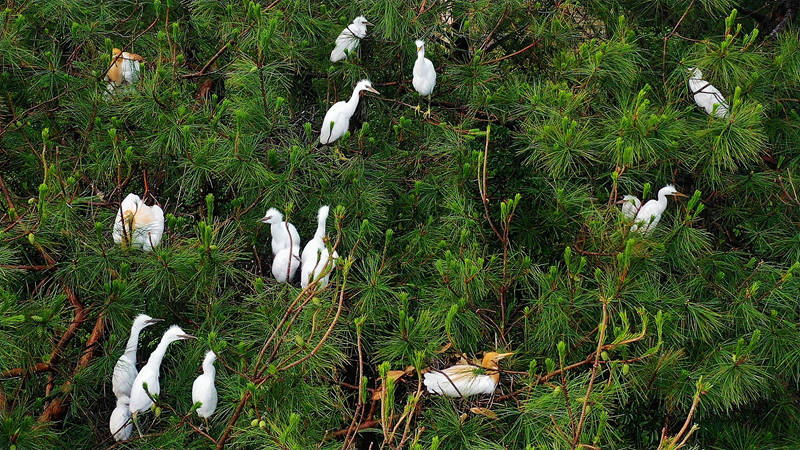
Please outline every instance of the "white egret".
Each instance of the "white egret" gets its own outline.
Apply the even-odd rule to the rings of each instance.
[[[645,203],[638,211],[635,217],[634,224],[631,228],[631,232],[639,232],[646,234],[650,232],[656,227],[660,220],[663,213],[667,207],[667,196],[686,196],[677,191],[673,185],[667,185],[658,191],[657,200],[653,199]]]
[[[284,248],[278,251],[273,260],[271,271],[273,275],[278,282],[289,283],[294,277],[297,270],[301,264],[300,253],[299,246],[293,246],[290,248]]]
[[[113,231],[113,239],[116,244],[124,243],[133,247],[149,251],[160,243],[164,230],[164,213],[159,205],[148,206],[137,195],[130,193],[122,202],[117,214]]]
[[[129,408],[129,397],[125,395],[117,398],[116,408],[112,412],[109,421],[109,428],[112,435],[116,441],[123,441],[129,439],[131,435],[133,427],[131,419],[131,414]]]
[[[330,61],[335,63],[346,58],[348,53],[354,52],[360,44],[360,40],[366,36],[367,26],[374,26],[363,16],[359,16],[354,19],[352,23],[345,27],[336,39],[336,44],[330,55]]]
[[[318,277],[326,268],[328,264],[330,254],[324,241],[326,233],[326,223],[329,212],[329,206],[322,206],[318,211],[318,222],[316,231],[313,238],[304,247],[301,258],[302,262],[301,275],[301,287],[304,288],[312,281]],[[323,287],[327,285],[330,274],[330,270],[326,275],[320,279],[319,286]],[[334,250],[333,255],[334,262],[338,258],[338,254]]]
[[[622,205],[621,210],[624,217],[630,220],[633,220],[641,207],[641,202],[636,196],[630,195],[624,195],[622,200],[618,201],[617,203]]]
[[[423,381],[429,393],[442,395],[450,397],[465,397],[478,394],[493,394],[499,382],[499,372],[498,361],[514,353],[506,353],[486,352],[480,366],[468,364],[458,364],[440,371],[430,371],[425,373]]]
[[[321,144],[329,144],[341,138],[348,129],[350,119],[354,113],[358,105],[360,97],[362,91],[368,91],[379,95],[379,92],[373,88],[369,80],[365,79],[358,82],[352,93],[351,98],[347,101],[340,101],[334,104],[327,112],[323,120],[321,128],[320,141]]]
[[[688,81],[688,85],[692,95],[697,105],[704,109],[707,114],[714,114],[716,117],[723,118],[728,114],[729,107],[720,91],[708,82],[702,79],[702,74],[700,70],[692,67],[689,71],[690,76]]]
[[[413,76],[412,83],[419,95],[428,97],[428,108],[425,114],[426,117],[430,116],[430,101],[432,93],[436,84],[436,79],[437,75],[433,63],[425,57],[424,41],[420,40],[415,41],[417,49],[417,58],[413,70]],[[421,110],[418,104],[415,111],[419,112]]]
[[[273,255],[277,255],[278,251],[291,246],[300,247],[300,238],[295,226],[283,220],[283,215],[276,208],[270,208],[265,215],[260,221],[263,223],[269,223],[272,239],[271,243]]]
[[[201,402],[201,406],[196,410],[198,416],[207,420],[214,413],[218,402],[218,397],[217,390],[215,386],[215,378],[216,370],[214,366],[214,362],[217,358],[214,352],[210,350],[205,355],[202,365],[203,374],[197,377],[193,383],[192,390],[192,402],[195,403]]]
[[[136,368],[138,341],[141,330],[148,326],[162,321],[164,319],[154,319],[149,316],[144,314],[140,314],[134,319],[124,353],[120,357],[114,367],[112,378],[112,389],[115,395],[118,399],[124,396],[129,397],[131,393],[131,388],[138,373]]]
[[[156,349],[151,354],[147,362],[139,372],[134,381],[131,391],[129,409],[135,419],[137,414],[150,408],[153,402],[148,394],[157,395],[160,393],[160,384],[159,380],[161,363],[169,345],[173,342],[186,339],[197,339],[196,337],[186,334],[178,325],[172,325],[164,334]],[[147,391],[145,391],[144,384],[147,384]]]
[[[112,49],[112,64],[110,68],[106,73],[105,80],[109,82],[107,90],[110,94],[117,88],[127,84],[135,84],[138,82],[140,73],[140,64],[143,64],[143,58],[137,54],[127,52],[123,52],[117,48]]]

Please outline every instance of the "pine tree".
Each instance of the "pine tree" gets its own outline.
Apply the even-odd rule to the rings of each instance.
[[[792,448],[799,440],[800,276],[800,37],[797,1],[670,0],[329,2],[210,0],[105,1],[41,0],[8,3],[0,15],[0,443],[3,448],[106,447],[114,444],[107,422],[115,403],[110,377],[136,313],[167,319],[200,338],[169,351],[161,370],[161,394],[126,446],[138,448],[517,448]],[[274,206],[298,227],[304,244],[315,231],[317,209],[331,204],[327,243],[340,255],[327,286],[277,283],[271,276],[270,228],[257,221]],[[501,363],[500,385],[495,395],[455,399],[425,394],[421,374],[488,351],[515,352]],[[166,213],[165,238],[151,253],[113,244],[111,231],[120,202],[130,191]],[[689,196],[671,200],[659,224],[651,234],[632,233],[616,202],[628,193],[650,200],[667,183]],[[366,77],[381,94],[363,96],[345,137],[327,147],[319,145],[319,127],[326,110]],[[217,354],[218,407],[208,426],[193,413],[190,387],[209,348]],[[423,39],[438,74],[430,119],[414,113],[419,99],[411,84],[415,39]],[[139,82],[108,94],[105,79],[115,48],[141,55],[145,59]],[[686,83],[694,67],[725,96],[729,114],[719,118],[696,107]],[[339,63],[329,61],[337,34],[359,14],[375,24],[357,50]],[[165,326],[145,328],[138,347],[141,361],[154,349]]]

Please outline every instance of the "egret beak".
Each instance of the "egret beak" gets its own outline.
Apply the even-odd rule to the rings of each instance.
[[[369,86],[364,89],[366,90],[373,93],[380,95],[380,93],[372,87]]]
[[[365,25],[369,26],[373,26],[375,25],[367,21],[363,22],[365,23]]]
[[[673,194],[674,196],[683,197],[688,197],[687,195],[679,192],[677,192]]]
[[[260,218],[260,222],[265,223],[267,223],[271,220],[271,216],[266,216],[261,219]]]
[[[619,200],[615,202],[615,204],[620,205],[624,204],[627,201],[623,200]]]
[[[514,353],[512,352],[508,352],[510,353],[504,353],[498,354],[498,356],[496,358],[498,361],[504,358],[512,356]]]
[[[176,336],[180,339],[198,339],[198,338],[192,335],[186,334]]]
[[[417,53],[419,53],[422,49],[423,48],[418,46],[417,49]]]
[[[155,318],[157,319],[151,319],[146,321],[145,323],[148,325],[149,325],[164,321],[164,319],[159,319]]]

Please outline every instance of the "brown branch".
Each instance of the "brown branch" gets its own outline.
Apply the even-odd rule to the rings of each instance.
[[[482,173],[478,179],[478,186],[484,208],[484,211],[486,218],[495,234],[502,243],[503,240],[503,235],[498,231],[491,218],[489,213],[488,206],[487,183],[487,162],[488,158],[491,126],[488,124],[486,132],[486,137],[483,161]]]
[[[481,50],[485,50],[489,42],[499,27],[505,19],[509,12],[509,5],[506,5],[505,9],[503,13],[495,26],[487,36],[484,40],[480,47]]]
[[[354,430],[349,427],[345,429],[336,431],[330,434],[326,437],[337,437],[344,436],[352,431],[356,432],[364,429],[374,427],[379,424],[381,420],[375,419],[373,420],[366,421],[362,423]]]
[[[218,450],[222,449],[232,430],[232,428],[237,421],[245,405],[251,396],[251,391],[248,389],[240,402],[229,423],[223,433],[217,441],[217,448]]]
[[[666,431],[667,427],[665,423],[658,448],[658,450],[663,449],[665,444],[679,444],[673,448],[678,449],[686,445],[686,443],[691,435],[696,430],[696,426],[693,426],[690,430],[689,426],[700,400],[700,397],[703,392],[699,390],[694,397],[692,405],[684,423],[678,434],[671,438],[667,436]]]
[[[495,59],[490,61],[480,63],[483,65],[493,64],[499,62],[517,55],[524,52],[533,47],[537,45],[542,39],[535,39],[532,43],[521,49],[517,51],[512,53]]]
[[[691,8],[693,7],[695,0],[692,0],[683,14],[670,33],[667,34],[664,38],[663,50],[662,57],[662,81],[665,82],[666,72],[666,60],[667,44],[669,40],[672,36],[676,34],[678,27],[679,27]]]
[[[602,311],[602,322],[599,328],[599,335],[597,349],[595,352],[593,367],[584,401],[582,407],[581,415],[573,439],[573,449],[578,445],[587,413],[587,409],[590,399],[590,395],[594,385],[598,369],[600,366],[599,361],[605,339],[605,334],[608,323],[607,305],[604,300]]]
[[[30,367],[24,368],[16,368],[10,369],[0,373],[0,378],[9,378],[22,376],[28,374],[38,373],[47,371],[51,370],[51,365],[43,362],[39,362]]]
[[[104,312],[102,310],[98,316],[93,329],[84,347],[81,358],[72,373],[74,377],[82,370],[88,367],[94,358],[99,347],[98,343],[104,334],[105,328]],[[38,419],[38,423],[47,423],[59,420],[66,414],[71,398],[69,395],[72,390],[72,381],[68,380],[61,387],[62,396],[53,400],[46,408]],[[80,304],[74,294],[69,288],[65,288],[68,293],[68,297],[72,297],[77,304]],[[86,310],[82,305],[80,310],[84,316],[85,321]],[[72,322],[78,324],[78,328],[81,322]]]

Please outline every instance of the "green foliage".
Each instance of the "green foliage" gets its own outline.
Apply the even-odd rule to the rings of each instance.
[[[800,32],[781,2],[714,0],[347,2],[172,0],[146,1],[43,0],[9,3],[0,16],[0,448],[107,447],[113,444],[107,422],[115,404],[110,378],[138,312],[167,320],[142,332],[138,360],[144,361],[171,322],[200,338],[171,345],[161,369],[161,389],[156,408],[137,419],[144,435],[120,445],[136,448],[300,448],[385,447],[423,449],[492,448],[790,448],[799,441],[797,396],[800,383],[800,227]],[[281,210],[306,242],[316,228],[317,209],[331,205],[327,244],[340,255],[327,287],[280,284],[271,279],[270,228],[258,221],[270,206]],[[500,384],[494,395],[455,399],[426,394],[422,372],[478,360],[487,351],[515,353],[500,362]],[[164,240],[150,253],[114,244],[111,231],[120,202],[130,191],[163,208],[166,219]],[[616,202],[626,193],[650,200],[668,183],[690,198],[671,197],[658,227],[650,234],[632,233]],[[363,96],[345,137],[329,146],[318,145],[319,125],[327,109],[366,77],[382,94]],[[206,350],[215,350],[219,406],[207,424],[196,416],[189,392]],[[429,119],[411,109],[421,101],[410,82],[418,37],[439,74]],[[115,47],[144,57],[140,82],[108,94],[104,79]],[[696,106],[686,86],[691,66],[723,93],[731,111],[724,117],[710,116]],[[358,50],[332,65],[328,56],[341,29],[362,13],[374,24]]]

